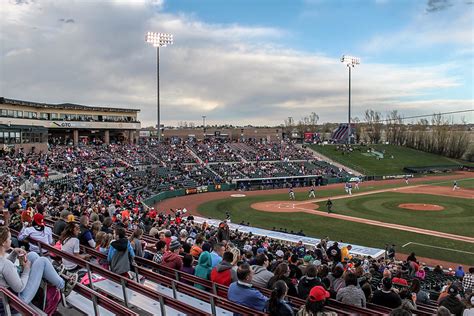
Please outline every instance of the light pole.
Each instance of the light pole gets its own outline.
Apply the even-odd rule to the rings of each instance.
[[[343,55],[341,59],[342,63],[346,64],[349,70],[349,100],[348,105],[349,103],[348,110],[348,125],[347,142],[349,145],[352,132],[351,123],[351,69],[356,65],[360,64],[360,58],[353,57],[351,56]]]
[[[145,41],[151,44],[157,48],[157,122],[158,142],[161,142],[161,135],[160,112],[160,91],[159,70],[159,55],[160,55],[159,51],[160,47],[165,47],[173,44],[173,35],[165,33],[147,32],[146,34]]]
[[[205,115],[202,116],[203,122],[203,132],[205,138],[206,128],[205,122],[206,116]]]

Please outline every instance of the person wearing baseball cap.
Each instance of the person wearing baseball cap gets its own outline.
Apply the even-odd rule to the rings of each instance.
[[[336,316],[337,313],[329,311],[324,311],[324,307],[326,302],[326,299],[330,297],[330,294],[323,286],[319,285],[315,286],[311,289],[306,301],[305,305],[303,305],[296,315],[306,316],[307,315],[315,315]]]
[[[466,307],[462,301],[458,298],[459,294],[459,289],[457,284],[455,283],[454,283],[448,287],[448,295],[444,298],[443,298],[439,304],[439,306],[443,306],[447,308],[449,310],[451,314],[456,315],[463,315],[463,312]]]
[[[182,258],[179,254],[180,250],[182,249],[182,245],[179,241],[178,239],[172,239],[169,248],[170,251],[165,253],[163,257],[162,265],[178,270],[181,270],[183,263]]]
[[[23,226],[23,227],[18,236],[18,240],[22,241],[27,238],[31,238],[32,239],[37,240],[50,245],[54,245],[53,237],[52,236],[52,231],[50,227],[45,226],[44,220],[44,216],[40,213],[36,213],[33,217],[32,226]],[[34,252],[39,253],[39,249],[36,244],[30,243],[30,251]],[[43,249],[43,253],[47,253],[47,251]]]

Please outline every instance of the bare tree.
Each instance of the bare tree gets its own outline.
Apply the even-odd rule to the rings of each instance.
[[[366,134],[370,143],[377,143],[380,141],[381,137],[381,128],[382,130],[381,116],[380,112],[375,111],[371,109],[369,111],[369,109],[365,111],[365,120],[367,123],[367,132]]]

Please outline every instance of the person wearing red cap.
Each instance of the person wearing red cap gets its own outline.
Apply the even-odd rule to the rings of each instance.
[[[305,305],[298,311],[297,316],[337,316],[337,313],[329,311],[323,311],[325,305],[326,299],[330,297],[330,293],[322,286],[314,286],[311,290],[306,301]]]
[[[27,238],[37,240],[50,245],[54,245],[54,243],[52,235],[52,231],[50,227],[45,226],[44,220],[44,216],[40,213],[36,213],[33,217],[32,226],[23,226],[23,227],[18,236],[18,240],[22,241]],[[30,251],[34,252],[39,253],[39,249],[37,245],[30,242]],[[43,250],[43,254],[47,252],[46,250]]]

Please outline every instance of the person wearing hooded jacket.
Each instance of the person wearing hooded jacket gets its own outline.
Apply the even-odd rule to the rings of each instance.
[[[210,280],[216,283],[228,286],[233,282],[237,281],[237,276],[236,272],[233,268],[232,262],[233,260],[233,252],[225,252],[223,256],[223,260],[214,267],[211,272]]]
[[[195,276],[208,280],[210,280],[210,276],[212,269],[212,261],[210,253],[207,251],[203,251],[199,257],[197,266],[195,268]],[[205,290],[205,288],[199,284],[195,284],[195,287],[199,289]]]
[[[305,270],[306,274],[301,278],[298,284],[297,291],[298,289],[298,296],[302,299],[306,300],[312,288],[319,285],[322,285],[321,279],[316,275],[318,271],[316,266],[312,264],[308,264]]]
[[[172,268],[176,270],[181,270],[183,263],[182,258],[179,254],[180,251],[182,247],[181,243],[177,239],[173,239],[175,240],[172,240],[169,246],[170,251],[166,252],[163,256],[162,263],[164,266]]]
[[[110,269],[111,271],[124,276],[129,277],[128,271],[129,272],[133,263],[133,259],[135,256],[134,250],[131,246],[130,242],[126,237],[126,232],[124,228],[119,227],[115,229],[114,235],[115,240],[111,242],[108,253],[107,260],[110,264]]]
[[[258,287],[266,288],[267,285],[269,280],[274,276],[274,274],[268,270],[269,262],[269,260],[267,256],[263,253],[256,255],[255,263],[257,264],[251,266],[252,271],[253,269],[254,274],[252,278],[252,285]]]

